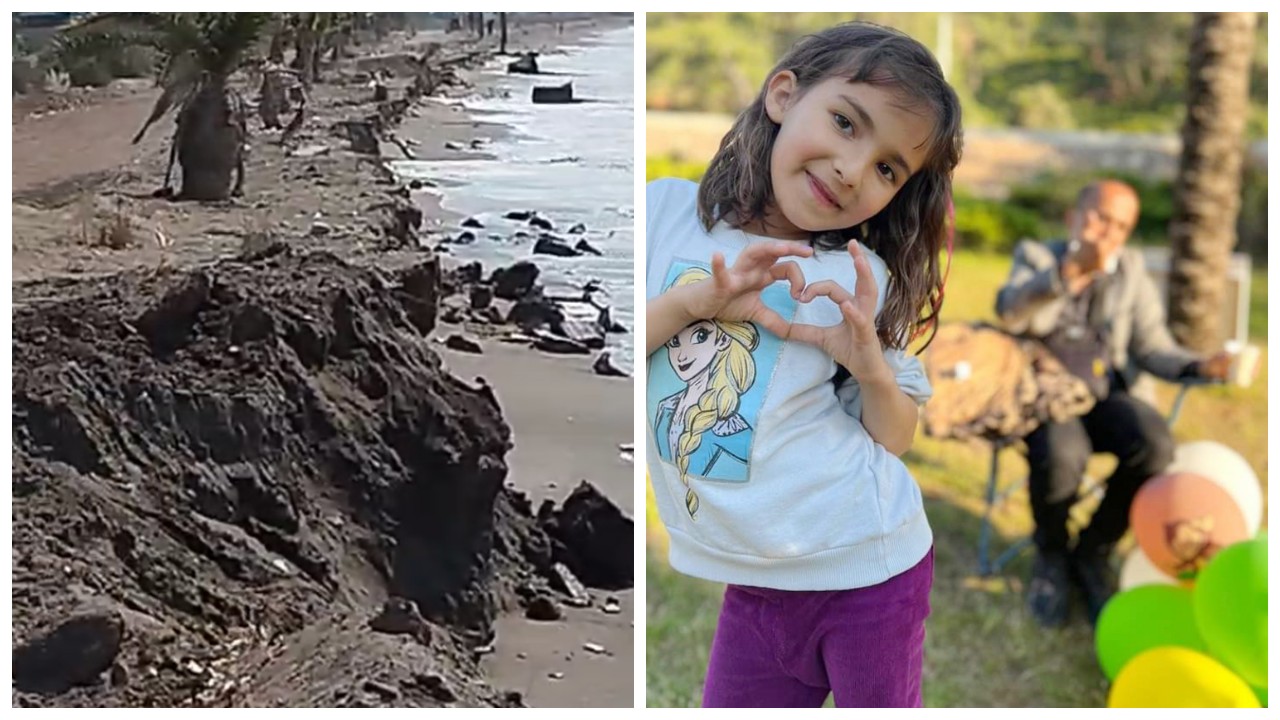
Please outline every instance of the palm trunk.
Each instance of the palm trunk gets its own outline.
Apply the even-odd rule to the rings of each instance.
[[[343,58],[347,57],[347,48],[352,38],[353,32],[349,29],[345,29],[338,32],[334,39],[332,60],[336,62]]]
[[[237,97],[226,88],[225,80],[208,83],[181,111],[178,119],[177,150],[178,162],[182,171],[182,186],[180,197],[193,200],[227,200],[233,191],[233,176],[242,159],[244,136],[243,110]]]
[[[320,42],[316,42],[313,47],[310,65],[310,75],[308,83],[308,88],[320,81],[320,69],[322,62],[324,47]]]
[[[264,129],[277,129],[281,127],[280,114],[286,111],[288,105],[283,80],[279,72],[269,68],[264,72],[260,90],[259,113]]]
[[[507,54],[508,31],[507,18],[507,13],[499,13],[500,29],[500,53],[504,55]]]
[[[296,51],[294,66],[298,71],[303,83],[310,88],[315,78],[316,57],[318,46],[316,34],[312,29],[305,27],[299,27],[296,33]]]
[[[1255,13],[1198,13],[1193,26],[1189,65],[1188,108],[1182,131],[1183,148],[1174,191],[1174,211],[1169,230],[1173,261],[1169,281],[1169,320],[1174,336],[1185,346],[1205,353],[1220,349],[1227,336],[1220,323],[1225,298],[1228,262],[1237,240],[1236,227],[1240,206],[1244,132],[1248,110],[1249,67],[1254,45],[1256,18]]]
[[[273,33],[269,49],[268,56],[269,61],[278,65],[284,63],[284,54],[286,43],[286,31],[282,28]]]

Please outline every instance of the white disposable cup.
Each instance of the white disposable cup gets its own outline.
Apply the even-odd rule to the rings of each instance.
[[[1260,348],[1256,345],[1247,344],[1242,346],[1228,347],[1227,351],[1232,353],[1231,363],[1228,372],[1228,382],[1239,387],[1249,387],[1255,377],[1258,363],[1260,359]]]

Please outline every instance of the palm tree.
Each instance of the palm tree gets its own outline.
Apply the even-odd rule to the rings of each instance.
[[[1221,309],[1224,304],[1229,257],[1237,241],[1236,228],[1241,199],[1241,175],[1248,104],[1249,71],[1256,26],[1256,13],[1198,13],[1194,21],[1189,58],[1189,80],[1187,112],[1182,130],[1183,148],[1174,190],[1174,210],[1169,229],[1173,259],[1168,286],[1171,330],[1183,345],[1204,352],[1219,350],[1225,337],[1220,327]]]
[[[175,157],[182,170],[180,199],[223,200],[242,191],[244,144],[247,135],[243,99],[229,84],[230,76],[243,65],[271,19],[271,13],[101,13],[67,29],[61,35],[55,52],[63,59],[93,57],[105,50],[135,45],[153,48],[159,56],[161,70],[156,81],[163,89],[148,118],[132,141],[138,143],[150,127],[176,107],[177,127],[170,153],[164,191],[169,191],[169,177]]]
[[[268,57],[269,62],[279,65],[284,63],[284,53],[288,43],[292,41],[293,35],[293,30],[290,13],[276,13],[273,17],[269,31],[271,35]]]
[[[318,79],[320,54],[322,48],[321,39],[327,28],[329,13],[307,12],[305,13],[291,13],[291,19],[295,44],[295,54],[292,67],[299,72],[305,86],[309,88]]]
[[[331,60],[335,62],[348,56],[347,48],[352,42],[356,30],[358,13],[345,12],[333,14],[336,16],[331,31],[327,40],[327,44],[331,52]]]
[[[325,52],[332,50],[334,61],[345,52],[345,47],[350,38],[357,13],[330,13],[308,12],[289,14],[296,51],[292,66],[300,74],[307,88],[319,81],[320,64]]]
[[[500,54],[505,55],[507,54],[508,31],[507,18],[507,13],[499,13],[500,27]]]

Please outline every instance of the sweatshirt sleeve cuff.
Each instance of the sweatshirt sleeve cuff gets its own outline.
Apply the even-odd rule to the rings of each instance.
[[[1183,367],[1174,379],[1179,381],[1200,379],[1199,366],[1200,360],[1193,360],[1184,365]]]
[[[1060,266],[1056,265],[1052,267],[1041,271],[1035,281],[1036,295],[1043,298],[1061,296],[1065,291],[1065,287],[1062,280]]]

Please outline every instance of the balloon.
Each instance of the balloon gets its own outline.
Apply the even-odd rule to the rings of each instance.
[[[1253,540],[1233,545],[1221,551],[1200,574],[1193,596],[1193,607],[1198,627],[1212,655],[1255,687],[1267,688],[1268,596],[1267,546],[1263,541]]]
[[[1253,690],[1262,707],[1268,708],[1267,689],[1263,688],[1254,687]]]
[[[1240,509],[1244,518],[1247,536],[1252,536],[1260,529],[1264,506],[1262,485],[1253,469],[1241,455],[1223,444],[1211,441],[1198,441],[1178,445],[1175,451],[1175,458],[1164,473],[1190,472],[1210,480],[1227,491]]]
[[[1181,647],[1158,647],[1144,652],[1132,659],[1120,672],[1111,688],[1107,707],[1154,708],[1259,707],[1258,699],[1246,683],[1217,661],[1201,653]]]
[[[1116,594],[1104,606],[1096,623],[1095,645],[1100,666],[1108,679],[1114,680],[1128,662],[1144,651],[1161,646],[1179,646],[1207,653],[1208,649],[1197,628],[1192,603],[1192,592],[1182,587],[1163,585],[1144,585]]]
[[[1146,482],[1137,493],[1130,512],[1131,525],[1139,545],[1153,564],[1167,574],[1182,580],[1192,580],[1219,549],[1248,538],[1241,511],[1229,494],[1211,481],[1192,473],[1177,473],[1158,476]]]
[[[1119,588],[1123,591],[1135,587],[1154,584],[1173,585],[1179,584],[1178,580],[1166,574],[1153,564],[1140,547],[1134,547],[1127,556],[1120,571]]]

